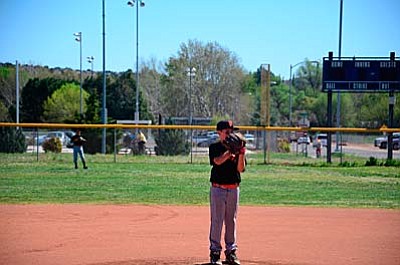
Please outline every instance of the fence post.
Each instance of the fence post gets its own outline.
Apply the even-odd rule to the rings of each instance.
[[[116,128],[114,128],[114,163],[116,163],[116,154],[117,150],[116,145],[117,147],[116,138]]]
[[[36,132],[36,145],[37,151],[36,155],[37,157],[37,161],[39,161],[39,134],[38,127],[35,128]]]

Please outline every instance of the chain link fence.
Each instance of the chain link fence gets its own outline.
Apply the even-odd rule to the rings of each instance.
[[[171,155],[187,156],[190,163],[200,161],[204,161],[204,157],[208,157],[208,147],[214,142],[218,141],[218,135],[213,126],[171,126],[156,125],[142,126],[132,125],[128,126],[108,124],[106,138],[107,154],[113,162],[118,162],[118,157],[127,156],[144,156]],[[283,154],[293,154],[297,157],[307,158],[308,163],[320,163],[326,160],[328,151],[326,139],[327,133],[312,130],[298,129],[294,131],[290,128],[276,128],[269,128],[249,126],[239,126],[240,131],[247,140],[247,154],[261,160],[260,162],[270,163],[270,155]],[[41,124],[40,127],[14,124],[3,124],[2,129],[3,134],[4,128],[21,130],[24,136],[25,153],[38,161],[48,153],[72,154],[72,146],[70,139],[74,133],[74,128],[82,128],[82,136],[87,140],[84,149],[86,154],[93,155],[101,153],[102,135],[102,125],[86,125],[82,124],[72,125],[61,125]],[[366,131],[364,132],[350,132],[340,133],[340,142],[336,143],[333,136],[331,146],[333,162],[353,161],[355,158],[367,160],[373,158],[379,160],[385,160],[388,156],[388,133]],[[399,133],[395,132],[392,135],[392,154],[393,160],[400,160]],[[54,138],[58,139],[61,145],[61,150],[46,150],[44,143]],[[16,143],[15,139],[8,139],[16,134],[2,135],[3,142]],[[145,136],[145,143],[141,145],[138,136],[139,132]],[[10,153],[10,148],[2,153]]]

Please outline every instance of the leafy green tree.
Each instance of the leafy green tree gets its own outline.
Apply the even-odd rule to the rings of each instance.
[[[15,66],[14,66],[10,64],[8,65],[0,66],[0,101],[6,110],[8,111],[9,107],[15,104]]]
[[[51,94],[56,90],[60,88],[64,84],[68,82],[60,79],[49,78],[43,79],[34,78],[29,80],[23,89],[21,96],[22,100],[21,113],[21,122],[44,122],[43,116],[44,108],[44,103]]]
[[[322,71],[321,64],[310,61],[307,58],[304,63],[298,69],[296,76],[293,80],[296,89],[304,91],[306,95],[310,97],[314,97],[318,95],[321,91],[322,83]]]
[[[362,121],[362,125],[361,123],[360,126],[365,127],[378,128],[384,125],[388,126],[388,118],[389,98],[387,93],[378,94],[374,93],[370,93],[361,95],[361,104],[360,111],[357,115],[357,120]],[[394,127],[400,127],[400,106],[399,93],[397,93],[397,98],[396,103],[394,107]]]
[[[277,85],[274,85],[270,87],[271,106],[271,124],[276,125],[288,125],[289,121],[289,89],[287,85],[282,83],[278,83]]]
[[[124,119],[134,119],[136,93],[135,95],[136,85],[133,72],[130,70],[122,73],[107,73],[106,101],[107,113],[108,118],[112,120]],[[102,107],[103,95],[102,96],[103,84],[102,74],[95,78],[89,78],[85,80],[83,87],[91,94],[95,93],[97,95],[97,99]],[[140,90],[139,99],[139,104],[140,118],[143,120],[153,120],[153,115],[148,110],[146,101],[143,96],[143,92]]]
[[[83,123],[92,124],[101,123],[100,110],[100,103],[98,99],[97,89],[95,87],[90,95],[86,100],[87,108],[83,121],[78,123]],[[90,153],[88,154],[93,154],[101,152],[102,133],[102,129],[86,129],[83,133],[84,137],[87,141],[85,145],[85,152]],[[106,153],[110,153],[113,149],[113,134],[111,130],[106,130]]]
[[[322,127],[327,126],[327,119],[328,121],[327,112],[327,94],[325,93],[321,93],[317,96],[316,100],[313,103],[310,109],[310,111],[312,114],[310,118],[310,126],[315,127]]]
[[[352,94],[348,93],[342,93],[340,102],[341,104],[341,112],[340,110],[341,118],[341,126],[346,127],[355,127],[357,123],[357,118],[354,105],[352,98]],[[334,116],[336,112],[337,101],[335,99],[334,102],[335,109]]]
[[[114,119],[125,120],[133,120],[135,111],[135,97],[136,85],[134,77],[135,74],[130,70],[121,73],[115,81],[109,85],[109,89],[107,101],[108,115]]]
[[[307,117],[310,121],[310,126],[323,126],[327,122],[326,98],[321,91],[322,83],[322,71],[321,64],[317,64],[306,59],[305,61],[298,69],[295,73],[292,82],[292,110],[293,120],[301,120],[300,113],[307,113]],[[323,101],[325,98],[325,104]]]
[[[8,63],[4,64],[0,64],[0,103],[4,106],[8,113],[9,114],[2,114],[7,116],[7,121],[15,121],[16,115],[16,72],[16,65]],[[23,67],[20,67],[19,72],[19,79],[20,91],[21,93],[21,88],[27,81],[27,74]],[[4,108],[1,109],[4,111]],[[21,104],[21,98],[20,101]]]
[[[98,89],[94,88],[91,93],[86,100],[86,106],[87,106],[85,114],[85,123],[99,123],[101,122],[100,113],[100,103],[98,99],[98,95],[97,90]]]
[[[79,113],[80,109],[80,88],[77,84],[67,83],[62,86],[51,95],[44,103],[44,120],[48,122],[57,122],[61,123],[69,120],[73,120]],[[86,91],[82,90],[83,104],[89,96],[89,95]],[[85,104],[82,105],[83,111],[87,108]]]
[[[289,87],[283,83],[280,76],[276,76],[272,73],[270,73],[270,82],[271,80],[270,89],[270,113],[270,125],[287,125],[289,118]],[[254,111],[252,112],[251,121],[251,125],[260,125],[262,124],[261,120],[266,118],[261,116],[261,99],[263,95],[266,91],[261,90],[265,88],[261,86],[261,73],[260,69],[257,69],[257,72],[253,73],[253,80],[257,85],[253,98]]]

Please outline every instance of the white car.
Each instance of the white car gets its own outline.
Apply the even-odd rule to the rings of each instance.
[[[297,144],[310,144],[311,142],[311,140],[309,136],[302,136],[297,139]]]
[[[374,140],[374,146],[379,148],[382,149],[387,149],[388,141],[387,135],[383,137],[379,137]],[[392,134],[392,145],[394,150],[399,150],[400,148],[400,132],[396,132]]]
[[[41,135],[37,137],[34,137],[33,140],[34,145],[40,145],[46,140],[47,136],[48,135]]]
[[[208,147],[212,144],[218,141],[219,139],[219,135],[215,136],[216,135],[212,136],[202,141],[199,141],[197,144],[198,147]]]
[[[62,145],[66,145],[70,140],[70,138],[75,134],[71,131],[66,131],[68,132],[60,131],[51,131],[46,134],[47,135],[42,135],[38,137],[38,140],[35,136],[34,141],[35,146],[37,144],[42,145],[45,140],[52,138],[59,138],[62,144]]]
[[[247,143],[254,143],[255,139],[255,138],[253,134],[246,133],[245,135],[244,133],[245,140],[246,138]]]
[[[209,132],[204,133],[194,136],[193,135],[192,142],[193,144],[198,146],[201,147],[207,147],[212,143],[216,141],[219,137],[218,133],[209,131]]]
[[[313,146],[316,147],[316,145],[318,141],[319,139],[320,141],[322,145],[322,146],[326,147],[327,145],[327,134],[323,133],[319,134],[317,134],[315,138]]]

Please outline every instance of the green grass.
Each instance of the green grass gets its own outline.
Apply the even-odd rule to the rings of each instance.
[[[125,204],[129,203],[146,204],[203,205],[208,205],[210,167],[207,157],[196,157],[193,164],[188,163],[188,157],[118,156],[115,164],[112,155],[87,155],[89,170],[73,169],[72,154],[41,154],[38,162],[33,154],[0,154],[0,203],[108,203]],[[241,205],[271,205],[339,207],[400,208],[400,167],[364,167],[366,159],[354,158],[355,163],[360,166],[340,167],[337,162],[330,165],[318,160],[287,154],[271,154],[271,164],[263,164],[263,155],[249,155],[247,171],[242,174]]]

